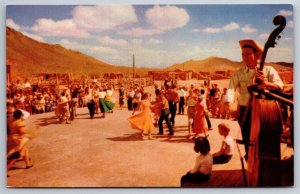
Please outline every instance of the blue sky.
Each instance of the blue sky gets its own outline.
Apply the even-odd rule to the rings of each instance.
[[[6,14],[6,25],[11,27],[38,41],[61,45],[69,49],[76,50],[111,64],[127,66],[131,66],[132,55],[135,54],[136,66],[141,67],[164,67],[189,60],[200,60],[212,56],[222,57],[237,61],[242,60],[238,40],[243,39],[255,39],[263,46],[269,35],[276,27],[272,23],[273,17],[279,14],[286,16],[287,25],[277,46],[269,50],[266,61],[277,61],[294,62],[293,52],[294,34],[293,9],[292,5],[283,4],[253,5],[200,5],[196,4],[190,5],[183,5],[179,4],[173,5],[107,5],[63,5],[42,5],[38,6],[22,5],[15,5],[7,6]]]

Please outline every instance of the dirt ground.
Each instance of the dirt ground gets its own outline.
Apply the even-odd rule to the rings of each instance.
[[[53,112],[35,115],[33,115],[29,118],[29,122],[40,126],[40,131],[39,136],[31,141],[29,146],[31,156],[34,166],[29,169],[25,169],[25,164],[21,161],[17,162],[13,169],[8,172],[7,187],[126,187],[164,187],[171,188],[180,186],[180,178],[189,170],[193,167],[195,158],[197,155],[193,150],[193,140],[187,138],[187,115],[176,115],[175,136],[161,135],[154,135],[155,140],[142,140],[138,131],[131,128],[127,120],[133,113],[125,108],[121,110],[116,106],[114,113],[106,114],[106,118],[102,119],[100,115],[96,115],[94,119],[89,119],[88,108],[78,108],[78,115],[74,121],[70,124],[60,124],[56,118]],[[220,147],[222,139],[217,130],[217,125],[221,122],[225,122],[229,124],[232,129],[230,133],[234,138],[240,138],[239,127],[237,121],[218,119],[211,119],[213,130],[208,131],[208,136],[211,146],[211,153],[218,151]],[[222,165],[214,165],[212,170],[238,170],[242,169],[237,149],[235,149],[233,158],[228,164]],[[153,134],[159,133],[157,128],[153,132]],[[240,146],[243,155],[245,150]],[[219,88],[223,88],[222,84],[227,84],[222,82]],[[150,91],[154,88],[150,87],[146,89]]]

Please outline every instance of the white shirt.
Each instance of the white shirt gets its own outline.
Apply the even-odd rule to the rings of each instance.
[[[185,90],[181,89],[178,91],[179,98],[180,97],[185,97],[186,95],[186,94]]]
[[[108,96],[111,97],[113,94],[113,90],[108,90],[106,91]]]
[[[98,93],[100,99],[101,98],[105,98],[106,94],[106,92],[105,91],[101,91]]]
[[[233,154],[234,146],[234,142],[233,138],[229,135],[227,135],[224,139],[222,143],[222,147],[224,150],[223,154],[224,153],[226,155],[231,155]]]
[[[222,101],[223,103],[228,102],[230,102],[230,95],[229,97],[228,93],[224,94],[222,97]]]
[[[229,102],[233,103],[234,101],[235,91],[238,86],[240,89],[240,95],[238,99],[239,103],[239,105],[243,106],[247,106],[248,100],[250,96],[248,91],[247,86],[251,85],[256,72],[256,69],[250,69],[246,66],[245,66],[241,68],[236,72],[235,72],[230,81],[228,92]],[[282,90],[283,86],[283,83],[278,73],[273,67],[269,66],[265,66],[263,70],[263,73],[265,77],[266,77],[268,81],[277,84]]]
[[[202,172],[200,173],[207,174],[205,175],[211,174],[213,163],[213,158],[211,154],[209,153],[205,155],[200,155],[196,157],[195,165],[193,169],[192,168],[191,173]]]

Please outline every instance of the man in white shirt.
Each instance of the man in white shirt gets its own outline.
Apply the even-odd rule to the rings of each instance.
[[[186,95],[187,97],[186,90],[185,92],[184,87],[180,87],[178,91],[179,99],[180,97],[179,106],[179,110],[178,114],[184,114],[184,108],[185,100],[184,102]]]
[[[283,86],[283,83],[279,76],[277,72],[273,67],[269,66],[265,66],[261,73],[261,71],[257,71],[258,61],[261,57],[263,52],[263,47],[254,40],[240,40],[239,43],[242,50],[242,58],[245,65],[234,74],[231,79],[228,89],[228,99],[232,104],[234,101],[235,91],[239,86],[240,92],[238,100],[239,108],[239,112],[238,121],[242,131],[242,135],[245,145],[245,149],[246,153],[245,158],[247,160],[248,149],[248,145],[250,136],[251,122],[251,109],[249,110],[244,123],[243,124],[244,127],[242,129],[242,119],[248,103],[250,95],[248,92],[247,86],[252,85],[254,79],[260,79],[260,85],[266,87],[280,90]]]

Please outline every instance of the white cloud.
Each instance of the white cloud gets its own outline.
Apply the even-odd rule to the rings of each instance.
[[[280,10],[277,15],[288,16],[294,15],[293,14],[293,12],[289,10],[283,10],[285,9],[281,10]]]
[[[283,39],[289,41],[293,39],[289,37],[285,37],[287,38],[285,38]]]
[[[208,27],[204,29],[203,28],[203,32],[208,33],[217,33],[221,32],[221,29],[220,28],[216,28]]]
[[[155,45],[160,44],[164,41],[152,38],[148,40],[147,43],[148,44]]]
[[[117,50],[107,47],[96,46],[92,45],[87,45],[78,43],[78,42],[66,40],[67,39],[63,39],[58,43],[60,44],[66,48],[74,50],[77,50],[87,54],[97,56],[97,55],[110,54],[117,54],[118,52]]]
[[[23,34],[28,37],[37,41],[45,43],[47,42],[40,36],[30,33],[23,31],[22,30],[22,34]]]
[[[294,27],[294,22],[291,20],[287,22],[287,27],[292,28]]]
[[[185,26],[188,22],[190,18],[188,14],[185,9],[179,8],[175,6],[169,6],[169,5],[162,7],[164,6],[155,5],[154,7],[146,11],[146,17],[148,21],[155,29],[159,29],[163,31],[170,30],[177,28],[179,28]]]
[[[98,5],[94,6],[78,6],[74,8],[73,13],[73,19],[76,24],[81,28],[85,29],[89,31],[101,31],[113,29],[121,25],[129,24],[134,23],[138,21],[135,12],[134,7],[130,5]]]
[[[51,19],[41,18],[36,21],[36,22],[31,28],[32,31],[37,33],[42,36],[55,36],[66,37],[85,38],[90,37],[90,34],[87,32],[78,28],[77,27],[73,21],[73,20],[68,19],[57,21],[55,21]]]
[[[202,29],[195,29],[191,30],[191,32],[196,33],[200,32],[209,33],[219,33],[223,31],[230,31],[235,30],[240,28],[239,24],[235,22],[231,22],[227,24],[222,27],[223,28],[217,27],[207,27],[201,30]]]
[[[45,42],[43,43],[47,42],[40,36],[35,34],[29,33],[25,31],[22,31],[22,29],[27,29],[27,27],[21,26],[15,23],[13,19],[7,19],[6,21],[6,25],[11,28],[21,32],[24,35],[32,39],[40,42]]]
[[[242,31],[247,34],[252,33],[258,30],[254,28],[252,28],[250,24],[246,24],[245,27],[242,27]]]
[[[103,36],[105,37],[97,38],[97,41],[105,45],[110,45],[124,47],[128,45],[128,41],[127,41],[123,39],[112,39],[112,38],[108,36]]]
[[[118,52],[117,50],[107,47],[95,46],[91,46],[93,47],[89,47],[84,50],[87,50],[87,53],[92,55],[96,55],[111,54],[117,54]]]
[[[260,34],[259,37],[259,38],[263,40],[267,40],[269,36],[269,34],[267,33],[262,33],[264,34]]]
[[[179,8],[175,6],[164,6],[164,7],[157,5],[154,6],[154,7],[147,10],[145,15],[150,26],[144,28],[140,27],[136,27],[131,29],[120,31],[119,34],[136,37],[147,36],[158,34],[162,34],[166,32],[167,31],[171,30],[185,26],[188,22],[190,18],[188,14],[185,9]]]
[[[199,29],[194,29],[192,30],[191,31],[191,32],[196,33],[201,32],[201,30]]]
[[[205,56],[218,56],[217,54],[221,51],[219,50],[214,48],[208,49],[203,47],[197,46],[195,46],[190,49],[183,52],[183,55],[187,57],[188,58],[194,58],[198,59]]]
[[[130,36],[136,37],[147,36],[152,35],[165,33],[162,30],[156,29],[151,28],[145,29],[139,27],[137,28],[133,28],[128,30],[120,31],[119,34]]]
[[[21,29],[21,26],[15,23],[13,19],[7,19],[6,22],[6,26],[7,26],[18,31]]]
[[[240,26],[238,26],[240,25],[234,22],[230,22],[230,23],[224,26],[223,25],[223,30],[226,31],[230,31],[234,30],[239,29]]]

